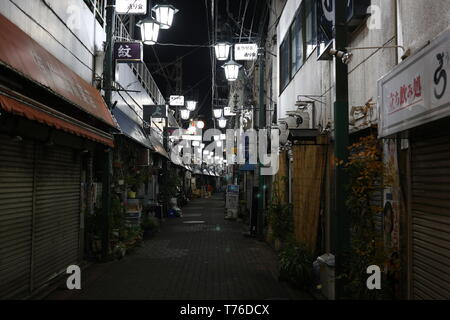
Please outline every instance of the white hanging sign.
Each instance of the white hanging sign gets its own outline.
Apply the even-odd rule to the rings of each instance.
[[[258,45],[254,43],[242,43],[244,44],[239,43],[234,45],[235,53],[235,60],[256,60],[258,55]]]
[[[116,13],[121,14],[136,14],[143,15],[147,14],[147,0],[117,0],[116,3]]]
[[[378,95],[380,119],[379,136],[384,137],[422,125],[429,122],[450,116],[450,72],[450,30],[448,30],[422,50],[399,65],[378,82]]]
[[[185,100],[184,96],[175,95],[171,95],[173,96],[170,96],[169,101],[170,106],[184,106],[185,104]]]

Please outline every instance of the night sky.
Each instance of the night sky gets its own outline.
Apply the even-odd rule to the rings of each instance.
[[[197,111],[199,116],[203,116],[205,121],[211,121],[211,90],[212,72],[210,48],[204,47],[180,47],[157,45],[153,46],[145,46],[146,61],[163,95],[167,98],[172,94],[167,83],[166,76],[155,74],[156,70],[161,69],[158,64],[157,56],[161,63],[169,63],[174,61],[184,55],[182,66],[183,72],[183,90],[187,99],[193,99],[199,101]],[[158,42],[195,45],[209,45],[208,26],[208,19],[211,19],[211,0],[171,0],[167,1],[180,10],[175,16],[173,26],[169,29],[160,31]],[[259,22],[257,9],[262,0],[248,0],[245,23],[245,27],[250,28],[252,21],[254,31]],[[229,9],[237,22],[241,23],[247,0],[229,0]],[[216,0],[219,10],[219,25],[229,21],[226,8],[227,0]],[[219,63],[216,73],[216,78],[224,78],[224,72]],[[233,27],[235,36],[239,33],[239,28],[235,23]],[[213,22],[209,20],[211,33],[212,23]],[[175,86],[174,82],[170,82],[173,88]],[[153,1],[153,5],[157,4],[157,1]],[[209,5],[206,10],[206,1]],[[196,87],[189,91],[194,86]]]

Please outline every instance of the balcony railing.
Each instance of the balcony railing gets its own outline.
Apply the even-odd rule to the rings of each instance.
[[[165,100],[157,85],[152,76],[145,63],[130,63],[128,65],[136,76],[137,78],[156,105],[165,105]],[[120,16],[116,16],[116,26],[115,35],[118,39],[128,41],[133,41],[127,29]]]

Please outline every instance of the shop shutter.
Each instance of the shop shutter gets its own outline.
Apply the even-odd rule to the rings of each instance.
[[[40,149],[37,156],[36,210],[33,257],[34,264],[33,273],[33,287],[37,288],[65,270],[68,265],[75,264],[79,261],[80,201],[81,165],[80,156],[68,148],[51,146]]]
[[[10,136],[0,135],[0,298],[7,298],[16,294],[27,293],[29,289],[31,261],[31,241],[33,193],[33,170],[34,146],[32,142],[23,141],[15,142]]]
[[[430,130],[418,132],[412,137],[411,144],[412,159],[411,163],[412,183],[412,215],[411,219],[412,241],[412,294],[414,299],[450,299],[450,148],[450,131],[434,133]]]

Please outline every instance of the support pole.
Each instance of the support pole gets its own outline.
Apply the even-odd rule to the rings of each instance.
[[[264,129],[266,126],[265,98],[265,57],[262,53],[259,57],[259,130]],[[260,162],[258,167],[259,181],[259,196],[258,200],[259,202],[258,206],[257,227],[257,231],[258,237],[262,239],[264,236],[264,224],[265,190],[264,186],[265,182],[265,177],[261,173],[261,169],[262,165]]]
[[[350,247],[350,222],[348,210],[346,206],[346,201],[348,197],[347,187],[348,183],[348,176],[343,165],[336,166],[334,185],[335,192],[334,197],[334,219],[333,228],[336,259],[336,296],[338,300],[343,298],[343,291],[344,285],[343,280],[339,278],[346,263],[345,256]],[[334,152],[336,161],[341,161],[348,162],[349,130],[348,83],[348,71],[347,66],[338,57],[335,62],[335,74],[336,100],[334,104],[334,118],[335,131]],[[335,1],[335,48],[338,50],[344,50],[347,45],[347,27],[345,23],[346,17],[346,1]]]
[[[106,42],[104,68],[104,79],[105,101],[109,109],[112,110],[112,91],[114,75],[114,66],[113,51],[114,41],[115,19],[115,0],[108,0],[106,8]],[[110,238],[109,236],[111,208],[111,191],[112,169],[112,150],[108,149],[105,153],[103,164],[102,191],[102,260],[107,261],[109,254],[109,246]]]

